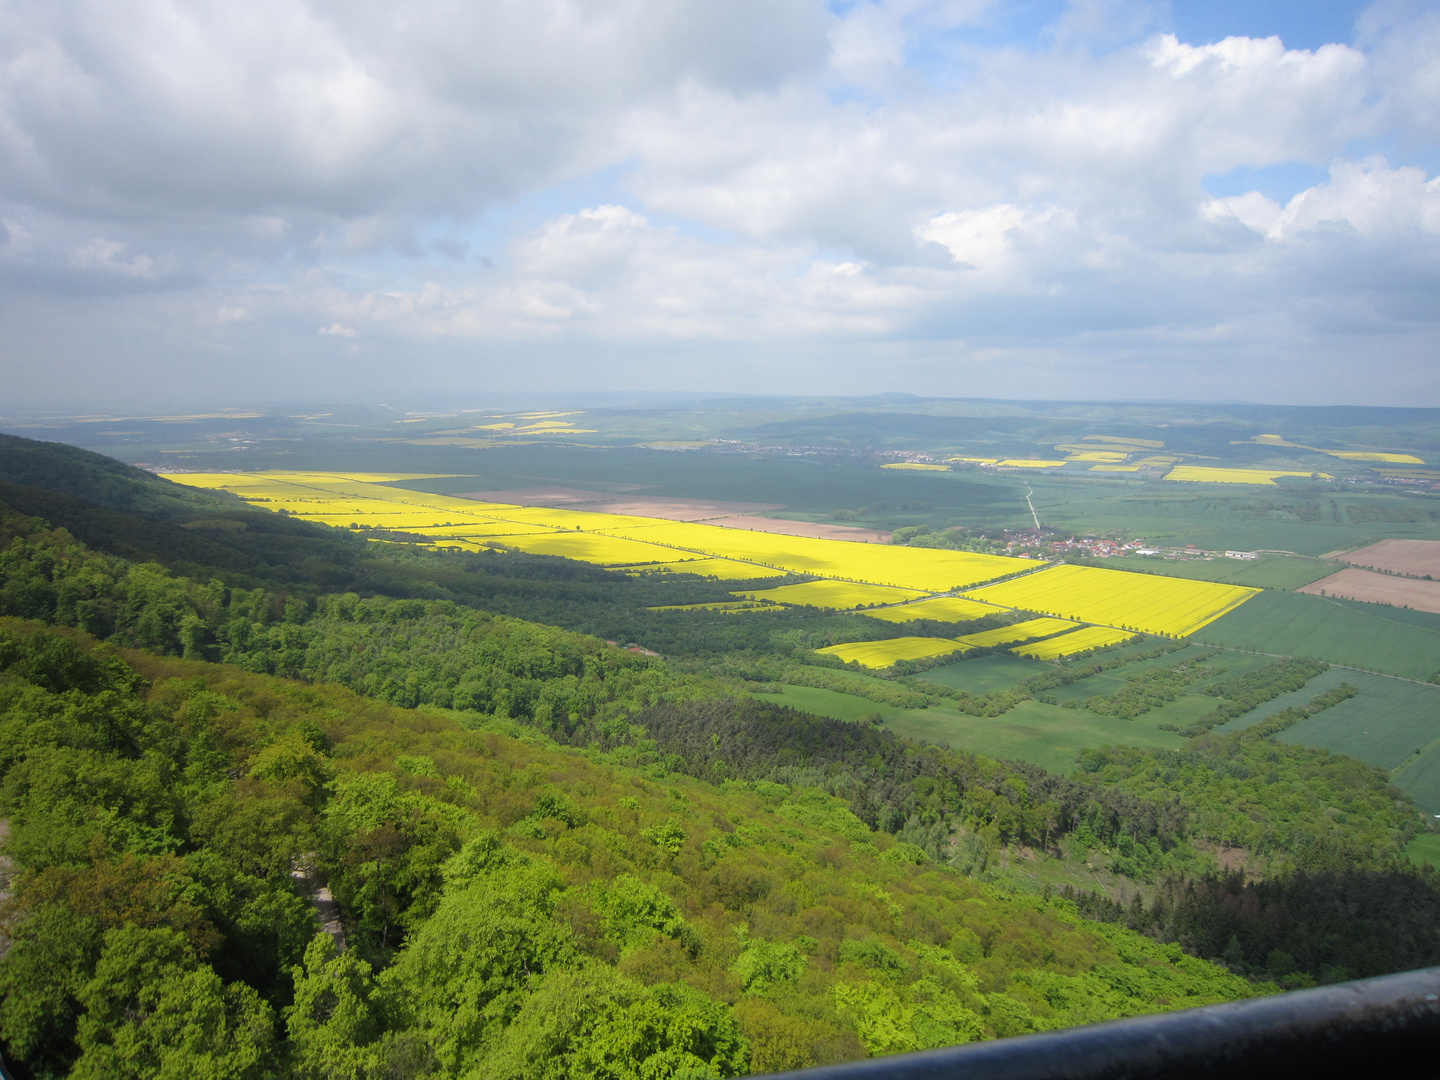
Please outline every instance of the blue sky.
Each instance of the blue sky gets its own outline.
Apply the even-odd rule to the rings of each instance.
[[[731,0],[543,0],[463,6],[415,0],[401,8],[290,0],[219,6],[161,0],[16,0],[0,23],[0,369],[13,407],[75,408],[293,400],[450,400],[481,391],[571,389],[829,392],[1440,404],[1440,257],[1440,2],[1393,0],[1373,4],[1119,0]]]

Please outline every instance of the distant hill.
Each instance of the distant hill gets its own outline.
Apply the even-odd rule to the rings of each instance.
[[[200,513],[246,508],[242,501],[225,493],[212,493],[181,485],[104,455],[59,442],[45,442],[0,433],[0,480],[22,487],[31,487],[82,500],[92,506],[165,518],[188,518]]]

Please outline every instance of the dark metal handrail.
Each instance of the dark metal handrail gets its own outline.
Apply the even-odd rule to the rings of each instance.
[[[1278,1080],[1329,1075],[1367,1079],[1440,1077],[1440,966],[1410,972],[1212,1006],[948,1048],[775,1074],[793,1080],[1174,1080]]]

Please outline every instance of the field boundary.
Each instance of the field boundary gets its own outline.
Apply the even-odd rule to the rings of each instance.
[[[1329,667],[1403,681],[1420,685],[1440,688],[1440,684],[1398,675],[1388,672],[1378,671],[1324,660],[1318,657],[1299,657],[1288,654],[1280,654],[1203,642],[1192,638],[1190,643],[1223,651],[1265,656],[1280,659],[1315,659],[1328,664]]]

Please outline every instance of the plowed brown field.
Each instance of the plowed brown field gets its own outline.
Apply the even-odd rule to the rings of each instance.
[[[1440,581],[1429,581],[1386,575],[1351,567],[1297,590],[1301,593],[1332,596],[1367,602],[1440,613]]]
[[[1342,561],[1359,566],[1422,578],[1428,575],[1440,580],[1440,541],[1405,539],[1387,539],[1358,550],[1335,556]]]

